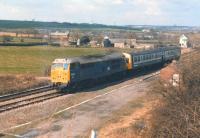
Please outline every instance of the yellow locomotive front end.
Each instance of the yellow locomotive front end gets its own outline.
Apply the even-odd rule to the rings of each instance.
[[[55,59],[53,63],[52,62],[51,71],[51,83],[52,81],[53,85],[57,85],[55,86],[64,84],[67,85],[70,81],[70,68],[69,63],[68,65],[66,59]]]
[[[133,68],[133,62],[131,54],[127,53],[123,53],[123,54],[126,59],[126,65],[128,70],[132,70]]]

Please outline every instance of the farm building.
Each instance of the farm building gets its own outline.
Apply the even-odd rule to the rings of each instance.
[[[181,48],[188,48],[188,36],[187,38],[184,34],[180,36],[180,38],[179,43]]]
[[[50,37],[54,39],[67,39],[68,41],[69,36],[69,32],[63,32],[65,33],[61,32],[55,31],[57,32],[50,33]]]
[[[103,47],[112,47],[111,40],[110,41],[109,37],[105,36],[107,37],[104,37],[103,43]]]
[[[55,31],[57,32],[53,32],[49,34],[50,39],[52,42],[53,43],[57,44],[61,46],[68,46],[69,44],[69,34],[71,33],[67,32],[61,32]]]
[[[120,48],[134,48],[134,47],[136,43],[136,39],[110,39],[111,43],[115,46],[113,47]]]

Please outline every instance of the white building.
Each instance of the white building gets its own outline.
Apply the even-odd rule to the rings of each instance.
[[[58,31],[50,33],[50,37],[53,38],[59,39],[64,38],[68,38],[69,37],[69,33],[71,32],[59,32]]]
[[[136,39],[110,39],[111,43],[115,46],[113,47],[120,48],[134,48],[134,47],[136,44]]]
[[[179,41],[180,47],[184,48],[188,48],[188,39],[184,34],[180,36],[180,40]]]

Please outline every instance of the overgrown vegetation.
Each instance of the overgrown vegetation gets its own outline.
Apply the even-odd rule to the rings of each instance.
[[[199,73],[200,65],[200,52],[188,55],[187,58],[181,60],[179,66],[180,71],[181,79],[180,83],[178,87],[174,87],[169,84],[164,86],[161,81],[153,90],[157,92],[162,95],[162,103],[155,111],[153,115],[153,119],[152,126],[151,130],[149,132],[147,137],[164,137],[166,138],[171,137],[177,138],[181,137],[192,138],[198,138],[200,135],[200,71]]]
[[[41,79],[41,80],[35,78],[34,76],[30,75],[0,75],[0,95],[10,93],[27,89],[34,87],[42,86],[48,84],[48,81],[44,80]]]

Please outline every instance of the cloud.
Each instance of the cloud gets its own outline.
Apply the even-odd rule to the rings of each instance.
[[[91,22],[107,24],[115,24],[119,25],[130,24],[159,24],[157,25],[166,24],[170,25],[177,24],[199,24],[200,13],[198,9],[200,6],[200,0],[189,0],[191,1],[183,0],[111,0],[113,1],[107,0],[49,0],[0,0],[0,19],[8,19],[29,20],[33,19],[45,21],[75,22]]]
[[[122,0],[113,0],[112,3],[115,4],[122,4],[126,1]]]

